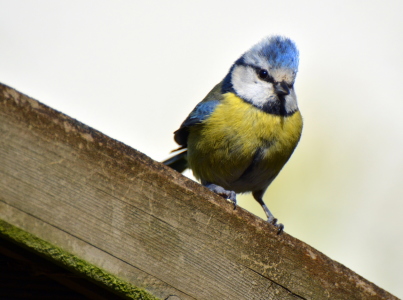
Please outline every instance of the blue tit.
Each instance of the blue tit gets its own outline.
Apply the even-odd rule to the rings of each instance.
[[[299,111],[294,87],[299,61],[299,53],[293,41],[283,36],[272,36],[264,39],[241,56],[231,67],[225,78],[212,89],[207,95],[193,110],[174,134],[174,139],[180,146],[174,155],[163,163],[182,173],[187,167],[191,169],[195,177],[206,187],[212,191],[233,201],[236,206],[236,193],[252,192],[253,197],[261,205],[267,216],[267,221],[278,228],[278,233],[282,233],[284,225],[278,223],[262,199],[267,188],[279,173],[292,154],[300,139],[303,125],[302,117]]]

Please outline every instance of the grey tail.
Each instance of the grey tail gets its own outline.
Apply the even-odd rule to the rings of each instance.
[[[162,162],[164,164],[181,173],[185,171],[188,167],[187,156],[187,150],[184,151]]]

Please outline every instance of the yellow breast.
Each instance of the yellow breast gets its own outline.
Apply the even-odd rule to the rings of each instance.
[[[225,188],[231,188],[231,183],[237,180],[251,164],[257,151],[261,150],[262,158],[256,171],[263,175],[267,172],[267,176],[276,176],[291,155],[299,140],[302,129],[302,118],[299,110],[290,116],[279,116],[266,113],[244,101],[232,93],[227,93],[211,115],[202,124],[191,127],[188,142],[188,163],[194,174],[198,179],[219,184]]]

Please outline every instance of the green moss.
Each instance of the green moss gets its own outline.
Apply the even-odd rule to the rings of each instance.
[[[92,280],[100,285],[112,290],[121,295],[133,299],[140,300],[159,300],[147,292],[109,273],[104,270],[93,265],[33,235],[6,222],[0,219],[0,236],[2,236],[13,241],[23,247],[63,266],[72,271]]]

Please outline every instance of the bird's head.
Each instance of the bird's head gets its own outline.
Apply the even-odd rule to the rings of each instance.
[[[294,83],[298,69],[299,58],[299,54],[294,42],[285,37],[279,36],[272,36],[264,39],[245,53],[235,62],[224,80],[223,87],[223,92],[233,92],[246,101],[255,106],[269,113],[281,115],[290,115],[298,109],[294,87]]]

